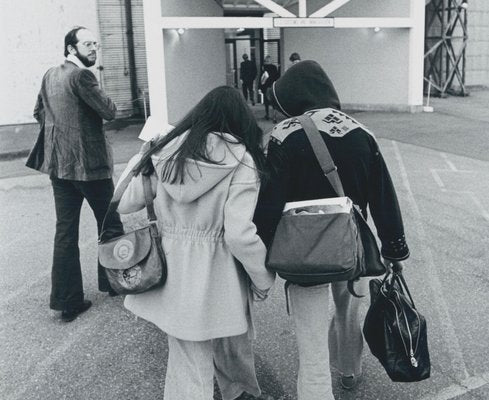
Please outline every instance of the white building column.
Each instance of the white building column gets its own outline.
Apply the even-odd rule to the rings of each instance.
[[[166,84],[164,47],[163,32],[160,21],[162,16],[161,4],[161,0],[144,0],[143,4],[147,65],[149,96],[151,114],[146,123],[139,137],[147,141],[157,133],[162,133],[166,131],[168,126],[168,109]]]
[[[409,74],[408,97],[408,104],[412,109],[423,104],[423,86],[424,68],[425,14],[425,0],[411,0],[410,15],[413,25],[410,30],[409,43]]]

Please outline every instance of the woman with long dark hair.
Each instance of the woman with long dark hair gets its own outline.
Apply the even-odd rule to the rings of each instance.
[[[266,249],[256,233],[256,228],[252,221],[265,161],[261,146],[262,133],[240,93],[234,88],[223,86],[212,90],[184,117],[168,135],[159,138],[131,161],[121,179],[126,175],[141,157],[151,157],[153,166],[152,183],[155,207],[168,267],[168,277],[164,286],[141,294],[126,296],[125,307],[137,315],[155,324],[168,335],[169,354],[164,393],[165,400],[193,399],[206,400],[213,398],[213,377],[216,376],[224,400],[239,398],[244,391],[258,397],[260,390],[256,378],[251,340],[253,334],[251,312],[252,300],[264,299],[274,280],[274,275],[265,269]],[[119,205],[119,213],[130,213],[142,209],[145,203],[141,175],[132,179]]]

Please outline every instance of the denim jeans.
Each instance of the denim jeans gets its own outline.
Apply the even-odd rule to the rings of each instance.
[[[111,179],[88,181],[76,181],[53,178],[51,180],[54,195],[56,215],[56,231],[54,243],[52,274],[52,287],[50,299],[50,308],[56,310],[62,310],[75,307],[83,302],[84,296],[78,243],[79,239],[79,224],[81,207],[84,199],[86,199],[94,214],[97,221],[98,234],[100,234],[104,218],[114,191],[114,186]],[[117,236],[123,233],[123,228],[118,213],[112,213],[107,219],[106,224],[107,238]],[[98,283],[100,291],[108,291],[110,287],[105,272],[99,263],[98,266]]]
[[[334,400],[331,380],[330,365],[334,366],[344,376],[358,376],[362,374],[361,359],[363,347],[363,340],[359,310],[361,300],[352,296],[348,291],[346,282],[332,282],[334,283],[308,287],[303,287],[296,285],[289,285],[289,297],[291,313],[294,322],[299,354],[299,373],[297,383],[298,400]],[[332,293],[335,309],[331,324],[329,324],[330,302],[330,295]],[[355,287],[360,292],[364,292],[363,287],[368,280],[362,279]]]
[[[248,333],[240,335],[204,341],[187,341],[168,335],[168,343],[169,353],[164,392],[164,400],[212,400],[214,396],[214,375],[217,380],[223,400],[233,400],[245,392],[257,397],[261,394],[256,376],[252,343]]]

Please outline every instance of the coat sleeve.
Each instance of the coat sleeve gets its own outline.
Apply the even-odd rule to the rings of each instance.
[[[369,180],[369,192],[368,201],[370,210],[382,247],[381,252],[383,257],[390,260],[403,260],[409,258],[409,250],[405,238],[403,222],[399,205],[395,190],[386,164],[376,142],[372,143],[374,153]]]
[[[121,198],[117,211],[122,214],[127,214],[139,211],[145,207],[145,203],[143,183],[143,179],[141,173],[137,176],[132,178],[128,186],[124,192]],[[141,154],[136,154],[129,162],[118,181],[115,189],[115,193],[119,189],[122,182],[131,172],[133,168],[141,158]],[[156,197],[156,187],[157,179],[154,173],[150,176],[152,189],[153,198]]]
[[[75,86],[76,92],[84,102],[88,104],[102,118],[109,121],[115,118],[117,108],[113,102],[100,88],[94,74],[90,71],[82,68],[75,82]]]
[[[256,172],[252,158],[247,153],[242,163],[237,167],[232,180],[224,209],[224,239],[232,254],[242,265],[256,287],[262,290],[268,289],[273,285],[276,275],[265,268],[266,249],[256,232],[256,227],[252,220],[257,200],[259,189],[259,184]]]
[[[288,189],[288,183],[290,179],[289,168],[286,150],[272,140],[269,144],[268,148],[267,163],[267,169],[269,176],[266,182],[262,185],[259,196],[254,218],[259,235],[267,247],[269,248],[274,237],[275,231],[281,217],[284,206],[286,202]]]

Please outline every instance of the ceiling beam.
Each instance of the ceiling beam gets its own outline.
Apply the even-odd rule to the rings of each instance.
[[[402,28],[411,28],[414,26],[412,18],[406,17],[395,17],[373,18],[360,18],[356,17],[352,18],[342,17],[334,17],[334,28]]]
[[[310,17],[323,17],[327,16],[350,1],[351,0],[333,0],[325,6],[310,15]]]
[[[180,28],[191,29],[208,29],[241,28],[257,29],[264,28],[272,28],[279,25],[283,26],[280,21],[289,22],[296,22],[294,27],[315,27],[326,26],[332,28],[412,28],[414,25],[412,18],[404,17],[362,18],[355,17],[353,18],[342,17],[328,18],[282,18],[260,17],[160,17],[160,29],[176,29]],[[330,23],[323,25],[316,23],[324,20],[325,24],[329,19]],[[290,24],[286,27],[293,27]]]
[[[214,29],[237,28],[247,28],[252,29],[269,28],[273,28],[273,18],[259,17],[229,17],[161,17],[160,21],[162,29],[177,29],[181,28],[190,29]]]
[[[258,3],[264,7],[267,8],[278,15],[282,17],[296,17],[296,15],[292,13],[280,5],[271,0],[253,0],[257,3]]]

